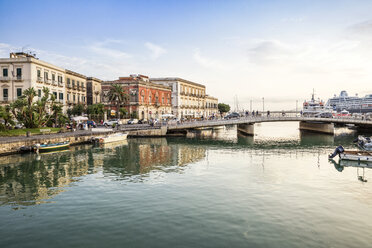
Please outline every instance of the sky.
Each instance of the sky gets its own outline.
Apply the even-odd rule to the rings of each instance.
[[[345,89],[349,94],[363,96],[372,92],[372,1],[355,0],[345,1],[290,0],[224,1],[164,1],[158,0],[138,1],[72,1],[0,0],[0,57],[9,57],[9,52],[30,51],[36,53],[39,59],[86,75],[108,80],[139,73],[152,77],[178,77],[206,85],[207,93],[236,108],[236,101],[240,109],[262,109],[264,100],[265,110],[276,110],[300,108],[304,99],[309,99],[314,89],[317,98],[325,100]]]

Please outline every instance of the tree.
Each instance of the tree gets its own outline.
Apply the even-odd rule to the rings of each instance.
[[[228,104],[220,103],[218,105],[218,109],[221,114],[226,113],[230,111],[230,106]]]
[[[112,102],[116,102],[117,107],[116,110],[117,108],[118,119],[120,119],[120,107],[124,102],[125,104],[129,101],[129,97],[128,94],[126,94],[124,90],[120,84],[113,84],[108,94],[109,100]]]
[[[4,128],[7,128],[10,124],[11,126],[15,125],[11,111],[11,109],[10,105],[5,105],[7,106],[0,106],[0,118],[3,119],[4,123]]]
[[[90,105],[87,107],[87,114],[96,118],[102,119],[102,118],[104,114],[105,108],[104,110],[104,105],[100,103],[96,104]]]
[[[11,104],[11,111],[14,116],[19,122],[23,123],[26,128],[37,128],[43,126],[52,118],[52,114],[50,114],[56,107],[54,106],[60,104],[55,102],[55,98],[54,94],[50,94],[49,89],[43,86],[43,97],[34,102],[36,92],[33,87],[32,87],[25,90],[22,96],[18,98],[15,102]]]
[[[83,114],[85,112],[86,112],[85,106],[82,104],[77,104],[73,106],[72,111],[71,110],[72,115],[76,115],[79,116]]]
[[[126,108],[120,108],[120,113],[121,115],[126,117],[128,114],[128,112]]]

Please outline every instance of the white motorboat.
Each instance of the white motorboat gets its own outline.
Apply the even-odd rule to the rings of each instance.
[[[371,137],[364,137],[366,136],[359,135],[358,138],[357,143],[358,141],[358,146],[362,149],[369,151],[372,151],[372,141]]]
[[[357,161],[364,162],[371,162],[372,160],[372,152],[368,151],[345,151],[343,147],[341,146],[340,146],[336,148],[333,154],[329,155],[330,160],[331,159],[338,155],[339,155],[340,159],[343,160]]]
[[[98,143],[103,144],[115,142],[119,142],[122,141],[127,140],[128,133],[115,133],[115,134],[105,135],[107,136],[97,137],[93,139],[93,140]]]

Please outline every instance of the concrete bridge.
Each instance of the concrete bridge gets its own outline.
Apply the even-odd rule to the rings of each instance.
[[[358,127],[366,129],[372,130],[372,120],[365,120],[348,117],[340,118],[326,118],[295,116],[297,117],[277,116],[265,116],[263,117],[242,117],[238,119],[221,120],[211,120],[188,122],[177,124],[170,124],[167,126],[168,132],[175,132],[183,130],[202,129],[211,128],[219,126],[232,125],[237,125],[239,131],[247,135],[254,135],[254,123],[271,122],[283,122],[294,121],[299,122],[299,129],[304,130],[322,133],[334,134],[334,124],[353,124]]]

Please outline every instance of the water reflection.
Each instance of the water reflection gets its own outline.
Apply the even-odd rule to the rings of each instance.
[[[357,178],[359,181],[364,182],[368,182],[365,175],[365,169],[372,169],[372,163],[356,161],[352,161],[342,160],[340,159],[337,161],[333,159],[331,159],[330,158],[329,163],[333,164],[336,170],[340,172],[344,171],[344,168],[347,167],[352,167],[356,168]]]
[[[145,180],[149,173],[153,171],[181,172],[183,167],[188,164],[196,162],[202,159],[206,156],[206,152],[205,147],[195,147],[182,144],[177,144],[169,145],[165,138],[159,139],[142,139],[121,143],[114,143],[96,147],[88,146],[74,146],[67,151],[38,155],[34,154],[18,155],[9,156],[0,158],[0,205],[26,206],[50,202],[53,197],[63,191],[72,183],[81,180],[82,176],[95,173],[101,172],[104,178],[108,178],[116,180],[141,181]]]

